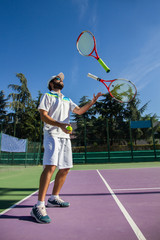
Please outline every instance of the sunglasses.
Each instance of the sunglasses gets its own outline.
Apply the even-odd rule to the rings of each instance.
[[[57,77],[53,79],[56,80],[61,81],[61,78],[60,77]]]

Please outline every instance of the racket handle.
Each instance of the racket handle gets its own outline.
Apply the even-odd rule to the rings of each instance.
[[[90,73],[88,73],[87,76],[96,80],[100,81],[100,79],[96,76]]]
[[[107,73],[111,71],[110,70],[106,64],[105,64],[101,58],[99,58],[98,61],[101,65],[106,71]]]

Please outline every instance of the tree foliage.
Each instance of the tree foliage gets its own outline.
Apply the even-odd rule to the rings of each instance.
[[[40,118],[39,113],[37,108],[39,104],[41,95],[42,95],[39,91],[38,95],[38,99],[37,100],[33,100],[30,92],[27,85],[27,80],[23,74],[21,73],[16,74],[16,75],[20,82],[20,84],[11,84],[7,87],[13,91],[8,96],[10,112],[6,115],[7,126],[3,127],[3,131],[8,134],[15,136],[19,138],[27,138],[30,140],[35,141],[39,141],[40,129]]]
[[[123,104],[118,102],[108,94],[106,94],[99,100],[84,114],[80,116],[73,113],[73,118],[76,123],[77,127],[75,131],[75,137],[74,144],[78,146],[84,145],[84,141],[92,145],[101,145],[106,143],[107,139],[107,121],[108,119],[110,143],[112,145],[121,143],[125,141],[129,142],[129,120],[135,121],[136,120],[147,120],[153,117],[153,120],[156,121],[156,115],[144,115],[148,105],[148,102],[142,106],[138,96],[128,104]],[[42,93],[39,90],[37,100],[33,99],[29,90],[26,77],[21,72],[15,75],[19,79],[19,84],[11,84],[8,86],[12,91],[6,99],[3,91],[0,92],[0,123],[4,123],[3,130],[4,132],[20,138],[27,138],[32,141],[39,141],[40,137],[40,128],[41,122],[38,107]],[[151,129],[133,129],[132,131],[135,144],[138,139],[144,138],[149,140],[151,135]],[[79,102],[79,106],[81,107],[91,100],[87,96],[83,96]],[[158,135],[160,131],[157,124],[154,128]],[[9,112],[7,112],[7,107],[9,107]]]
[[[3,126],[6,126],[6,122],[7,118],[6,113],[7,115],[7,110],[6,109],[8,105],[8,100],[9,99],[5,98],[4,91],[0,91],[0,124],[2,125],[3,123]]]
[[[108,94],[105,94],[101,100],[97,101],[95,105],[83,116],[78,116],[74,114],[74,119],[77,123],[76,137],[80,140],[80,144],[84,146],[85,123],[86,125],[86,140],[88,144],[99,144],[101,145],[106,143],[107,139],[107,131],[109,131],[110,145],[119,144],[126,142],[130,142],[129,121],[135,121],[149,119],[152,117],[149,115],[144,117],[143,115],[149,103],[147,103],[140,107],[140,101],[137,96],[133,101],[127,104],[123,104],[118,102]],[[151,128],[149,129],[132,129],[132,137],[136,145],[138,139],[151,139]],[[85,97],[80,99],[80,106],[82,106],[90,100]],[[107,126],[107,119],[108,121],[108,129]],[[153,119],[156,120],[156,118]]]

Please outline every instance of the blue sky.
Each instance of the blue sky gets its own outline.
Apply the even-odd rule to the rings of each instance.
[[[104,85],[87,77],[87,73],[89,72],[104,79],[125,78],[129,79],[135,83],[141,102],[141,106],[150,100],[146,113],[156,114],[160,117],[160,110],[159,106],[160,98],[160,13],[160,0],[44,0],[0,0],[0,74],[1,90],[4,90],[6,96],[12,91],[8,89],[8,84],[19,84],[19,80],[16,77],[16,73],[23,73],[26,77],[28,81],[28,86],[33,98],[37,98],[39,89],[43,93],[47,92],[47,82],[50,77],[62,71],[65,75],[63,94],[70,98],[78,104],[81,97],[86,96],[92,98],[93,94],[101,91],[105,93],[105,89]],[[95,35],[97,43],[97,48],[99,55],[103,60],[111,69],[110,73],[106,73],[105,71],[94,58],[81,56],[76,49],[76,42],[78,35],[84,30],[89,30]]]

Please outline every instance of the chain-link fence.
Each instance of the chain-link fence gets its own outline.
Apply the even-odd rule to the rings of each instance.
[[[159,160],[160,154],[160,126],[159,121],[155,120],[151,119],[143,121],[129,121],[131,120],[123,121],[111,121],[107,119],[105,121],[102,128],[98,131],[94,131],[98,126],[89,125],[89,121],[88,124],[85,118],[84,120],[83,129],[81,129],[81,133],[78,138],[75,131],[72,137],[72,142],[73,154],[74,162],[81,163],[97,163],[120,162],[143,161],[155,161]]]
[[[37,164],[41,163],[41,142],[32,142],[25,139],[25,151],[21,150],[20,147],[17,151],[16,149],[13,145],[15,144],[15,139],[17,142],[17,144],[20,144],[21,139],[13,138],[12,136],[6,135],[5,136],[8,136],[8,143],[6,139],[4,143],[2,140],[2,136],[4,136],[4,135],[2,132],[0,135],[0,164],[15,165],[39,165]],[[4,146],[6,147],[4,150]],[[13,144],[12,142],[13,140]],[[2,145],[3,143],[3,147]]]
[[[103,123],[94,125],[89,121],[84,118],[80,126],[76,123],[71,123],[73,129],[73,133],[71,137],[73,156],[74,163],[98,163],[121,162],[146,161],[159,161],[160,157],[160,126],[159,121],[151,119],[144,121],[132,121],[128,120],[124,121],[110,121],[109,119],[105,119]],[[0,151],[0,163],[3,164],[41,164],[43,156],[42,129],[42,123],[41,125],[40,134],[39,138],[40,142],[27,141],[27,151],[19,153],[15,152],[8,152]]]

